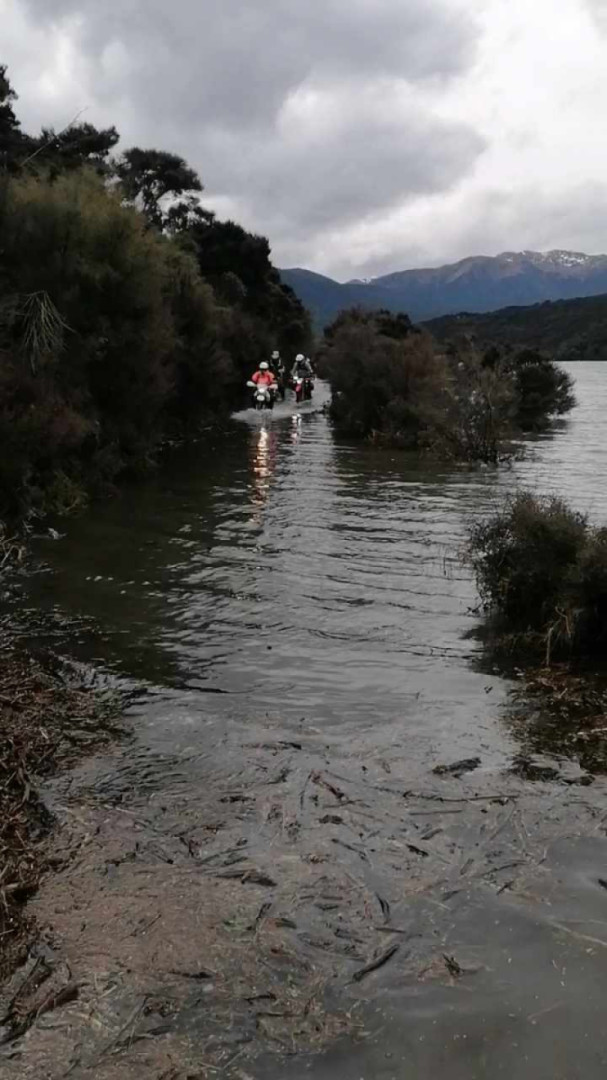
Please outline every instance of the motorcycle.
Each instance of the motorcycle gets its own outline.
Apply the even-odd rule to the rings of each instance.
[[[275,394],[275,388],[271,386],[260,386],[251,381],[247,381],[247,386],[253,389],[253,406],[256,410],[260,411],[265,409],[272,410],[274,406]]]
[[[299,404],[303,401],[311,400],[314,385],[312,380],[309,376],[296,375],[293,380],[293,387],[295,394],[296,403]]]

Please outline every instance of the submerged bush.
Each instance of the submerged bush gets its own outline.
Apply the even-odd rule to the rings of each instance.
[[[498,370],[511,375],[514,381],[515,397],[514,419],[518,427],[524,432],[542,430],[553,417],[564,415],[572,409],[576,403],[573,391],[573,379],[549,357],[536,349],[524,348],[499,351]],[[490,349],[490,355],[496,351]]]
[[[584,656],[602,651],[607,643],[607,529],[592,527],[586,517],[557,498],[520,494],[490,519],[472,527],[466,555],[475,572],[482,603],[486,612],[494,617],[498,643],[530,646],[543,650],[547,659],[560,655]]]
[[[563,414],[574,405],[570,377],[547,358],[532,350],[479,349],[468,339],[441,349],[428,333],[415,328],[406,316],[355,309],[342,313],[327,330],[319,359],[321,372],[330,380],[333,393],[331,413],[337,429],[344,434],[427,452],[448,460],[496,462],[510,453],[510,440],[518,432],[541,428],[551,416]]]
[[[331,414],[340,432],[357,437],[383,439],[407,447],[416,447],[423,422],[422,413],[431,385],[439,386],[446,376],[445,365],[434,352],[429,335],[417,333],[408,321],[378,322],[363,313],[354,312],[351,319],[345,319],[326,335],[329,345],[321,355],[321,370],[330,380],[333,393]]]
[[[471,350],[441,352],[430,335],[413,326],[406,316],[381,311],[369,313],[356,309],[341,315],[328,330],[320,357],[321,369],[332,385],[331,415],[340,433],[415,450],[421,450],[444,459],[496,462],[503,453],[509,431],[515,391],[513,378],[485,366],[480,355]]]

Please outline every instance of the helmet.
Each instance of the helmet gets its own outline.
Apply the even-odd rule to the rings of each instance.
[[[265,371],[269,369],[269,365],[267,362],[263,361],[260,365],[260,370]]]
[[[272,358],[273,360],[277,360],[280,358],[280,354],[278,350],[274,350],[272,354]]]
[[[297,363],[303,363],[305,358],[304,358],[303,354],[297,354],[295,361]]]

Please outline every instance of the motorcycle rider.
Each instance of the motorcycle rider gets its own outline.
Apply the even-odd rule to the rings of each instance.
[[[277,383],[278,391],[283,401],[285,397],[285,368],[279,350],[274,350],[271,357],[270,364],[270,370],[274,373]]]
[[[310,361],[302,354],[298,354],[295,359],[291,373],[291,378],[293,379],[297,377],[308,378],[312,378],[313,372]]]
[[[251,381],[256,387],[266,389],[272,394],[276,392],[277,388],[276,379],[267,362],[263,361],[259,364],[259,368],[252,377]]]

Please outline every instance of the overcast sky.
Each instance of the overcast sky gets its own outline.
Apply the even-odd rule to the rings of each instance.
[[[206,205],[269,237],[278,266],[301,265],[342,279],[450,261],[472,254],[559,247],[607,253],[607,0],[0,0],[0,55],[19,94],[18,113],[26,130],[64,125],[81,107],[92,124],[118,126],[125,145],[155,146],[180,152],[202,174]]]

